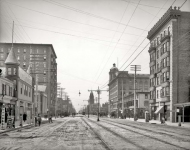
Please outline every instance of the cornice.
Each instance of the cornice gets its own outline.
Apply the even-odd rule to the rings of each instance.
[[[180,17],[181,15],[181,11],[179,10],[179,6],[177,10],[175,6],[173,10],[171,6],[166,12],[159,20],[152,28],[148,33],[148,36],[147,37],[149,40],[153,38],[153,36],[158,32],[156,31],[160,30],[163,26],[164,25],[170,20],[173,19],[177,19],[179,15]]]

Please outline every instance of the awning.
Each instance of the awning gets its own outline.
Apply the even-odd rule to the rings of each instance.
[[[162,113],[164,109],[163,110],[164,106],[159,106],[155,112],[154,111],[155,114]]]

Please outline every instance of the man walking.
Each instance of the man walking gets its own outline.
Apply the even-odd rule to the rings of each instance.
[[[38,114],[38,121],[39,127],[41,125],[41,121],[42,121],[40,114]]]

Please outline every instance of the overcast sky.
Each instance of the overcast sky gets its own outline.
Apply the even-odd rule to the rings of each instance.
[[[141,65],[141,71],[137,73],[149,73],[149,68],[148,41],[146,38],[148,32],[153,26],[167,10],[171,5],[174,6],[181,7],[181,11],[190,11],[190,0],[180,0],[0,0],[0,42],[11,42],[11,31],[13,19],[15,23],[15,29],[14,42],[19,43],[35,43],[52,44],[57,55],[58,73],[58,81],[68,94],[74,105],[77,110],[88,102],[83,100],[88,100],[90,92],[87,90],[97,90],[98,86],[104,90],[108,89],[109,71],[115,62],[120,71],[124,70],[133,73],[130,69],[130,65]],[[102,92],[100,102],[104,103],[108,101],[108,92]],[[95,91],[93,96],[97,97],[97,93]],[[81,94],[79,97],[79,89]],[[138,55],[141,51],[143,52],[139,55]]]

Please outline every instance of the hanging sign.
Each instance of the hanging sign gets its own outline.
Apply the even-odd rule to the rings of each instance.
[[[5,129],[5,109],[4,104],[2,108],[1,121],[1,129]]]

